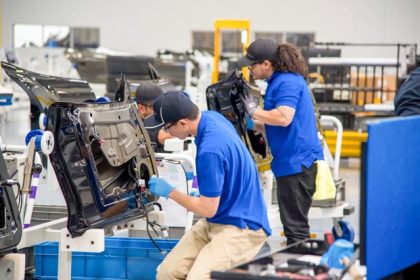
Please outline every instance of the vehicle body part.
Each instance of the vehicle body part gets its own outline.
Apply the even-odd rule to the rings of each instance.
[[[271,153],[265,139],[265,136],[252,130],[247,129],[245,118],[245,111],[241,100],[240,95],[252,94],[255,98],[260,98],[259,91],[248,84],[240,72],[233,71],[229,76],[215,84],[209,86],[206,91],[208,110],[213,110],[220,113],[233,124],[238,134],[250,152],[257,164],[259,171],[265,171],[270,169]]]
[[[1,62],[2,67],[10,78],[15,82],[28,94],[31,105],[31,128],[34,129],[39,128],[39,117],[41,113],[46,113],[50,105],[55,102],[84,102],[88,100],[94,101],[96,97],[89,85],[86,81],[45,75],[29,71],[9,63]]]
[[[52,133],[54,140],[53,150],[49,156],[67,205],[68,213],[68,229],[72,236],[79,236],[91,228],[102,228],[125,220],[138,219],[153,209],[152,203],[159,199],[149,193],[147,183],[150,177],[158,172],[149,138],[142,121],[139,117],[134,99],[123,74],[116,95],[119,102],[95,103],[95,95],[87,82],[43,75],[25,70],[10,64],[1,63],[8,75],[26,91],[33,103],[43,112],[48,110],[46,129]]]
[[[133,103],[122,103],[92,104],[55,103],[50,107],[48,115],[47,129],[54,134],[55,146],[50,158],[66,201],[68,210],[68,230],[74,236],[79,235],[89,228],[100,228],[124,220],[136,219],[147,214],[148,210],[153,210],[152,203],[158,199],[147,191],[147,182],[150,177],[157,173],[153,152],[148,135],[137,113],[137,106]]]

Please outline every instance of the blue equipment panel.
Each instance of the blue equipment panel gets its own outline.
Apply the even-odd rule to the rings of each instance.
[[[367,269],[367,279],[379,279],[394,273],[420,262],[420,224],[418,220],[420,211],[420,116],[402,118],[393,118],[372,123],[368,125],[368,140],[366,154],[366,188],[365,197],[366,201],[365,232],[366,243],[365,253]]]

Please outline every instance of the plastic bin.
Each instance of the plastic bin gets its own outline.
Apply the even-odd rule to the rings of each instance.
[[[164,252],[160,252],[153,244],[150,239],[132,238],[123,238],[105,237],[105,250],[101,253],[93,253],[73,252],[72,257],[72,279],[101,279],[106,280],[129,279],[155,279],[157,267],[165,257],[165,252],[168,252],[177,244],[178,240],[163,240],[155,239],[156,242]],[[57,279],[58,269],[58,242],[46,242],[35,246],[35,272],[34,279]]]

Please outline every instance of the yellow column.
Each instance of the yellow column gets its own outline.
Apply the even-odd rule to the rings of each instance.
[[[216,83],[218,81],[219,67],[219,63],[221,50],[221,42],[220,38],[221,34],[220,30],[215,21],[214,40],[214,53],[213,66],[212,79],[212,83]]]
[[[214,23],[214,55],[212,77],[212,83],[216,83],[218,81],[219,69],[219,65],[221,49],[221,29],[234,29],[244,30],[246,33],[246,40],[244,45],[243,43],[243,53],[245,54],[246,50],[249,45],[250,41],[250,21],[242,19],[217,19]],[[245,79],[249,79],[248,69],[246,68],[242,69]]]

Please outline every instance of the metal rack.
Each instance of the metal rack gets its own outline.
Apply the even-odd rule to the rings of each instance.
[[[317,48],[318,57],[308,57],[309,73],[308,77],[310,87],[318,104],[321,114],[328,114],[339,115],[345,128],[354,128],[354,116],[370,116],[377,115],[384,116],[393,115],[393,100],[401,82],[405,77],[410,67],[415,64],[417,48],[417,44],[405,44],[335,43],[313,43]],[[382,48],[395,48],[395,57],[387,58],[364,58],[342,57],[341,50],[346,47],[358,47],[367,48],[371,47]]]

